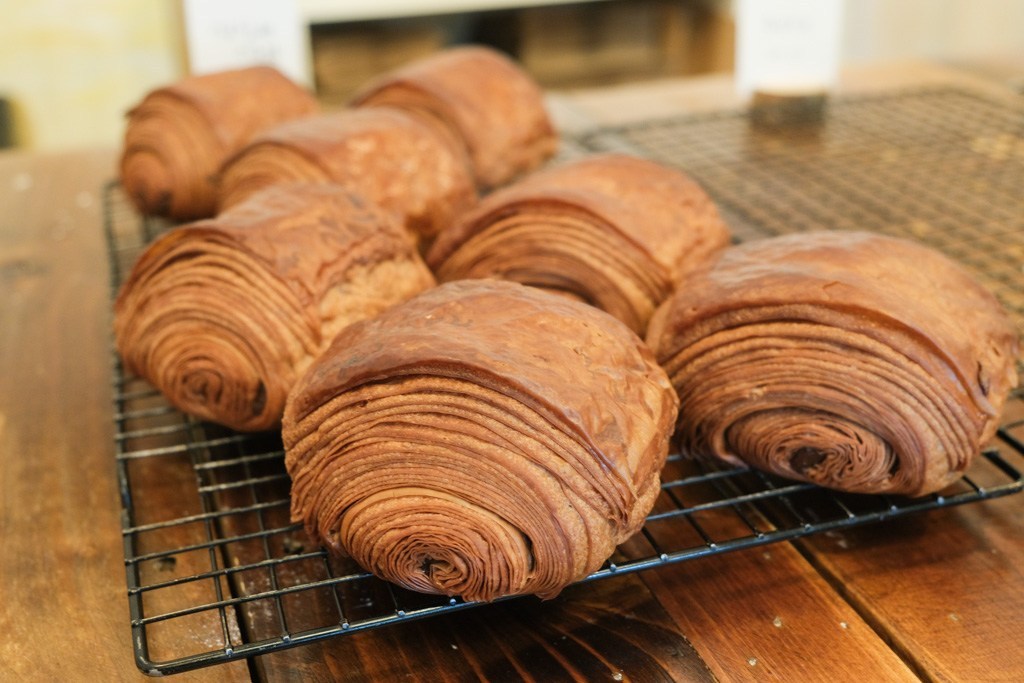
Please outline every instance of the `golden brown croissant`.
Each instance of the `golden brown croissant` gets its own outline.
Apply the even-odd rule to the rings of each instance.
[[[539,166],[556,152],[558,142],[557,135],[545,108],[541,89],[517,64],[499,52],[482,46],[464,46],[443,51],[383,75],[366,85],[352,100],[352,104],[359,107],[385,105],[409,111],[437,128],[450,139],[463,146],[473,168],[478,185],[483,189],[493,188]]]
[[[566,293],[611,313],[641,334],[654,308],[672,292],[680,275],[702,264],[728,244],[729,232],[709,197],[697,184],[679,171],[643,159],[617,154],[590,157],[534,174],[513,185],[494,192],[437,238],[426,258],[441,281],[489,277],[502,278]]]
[[[241,430],[266,430],[279,424],[287,392],[315,355],[322,351],[337,332],[353,322],[371,316],[433,285],[433,279],[413,247],[410,238],[391,214],[381,211],[348,191],[332,186],[294,186],[272,187],[214,219],[179,227],[158,238],[141,256],[121,290],[115,304],[116,344],[127,369],[145,378],[164,393],[170,402],[185,412]]]
[[[648,338],[681,397],[679,432],[684,453],[706,454],[832,488],[856,492],[922,495],[939,490],[959,477],[985,441],[993,435],[1008,392],[1016,385],[1017,338],[1014,328],[996,299],[957,264],[935,251],[912,242],[867,233],[807,233],[749,243],[727,251],[713,268],[687,279],[651,320]]]
[[[283,424],[287,467],[292,479],[292,516],[334,552],[344,551],[376,575],[414,590],[488,601],[504,595],[533,593],[550,598],[568,584],[599,568],[618,544],[640,528],[659,491],[659,477],[676,411],[676,399],[669,381],[639,338],[610,316],[585,305],[514,283],[482,280],[447,283],[369,320],[349,326],[311,367],[290,395]]]
[[[476,201],[476,192],[471,175],[457,152],[430,127],[402,111],[386,108],[347,110],[288,122],[263,133],[227,162],[221,171],[220,208],[233,206],[260,189],[274,184],[291,182],[334,183],[346,186],[388,210],[396,212],[414,235],[429,238]]]
[[[120,166],[121,182],[140,212],[185,220],[212,216],[216,208],[216,173],[226,157],[239,149],[257,133],[275,124],[317,112],[318,104],[311,94],[271,67],[254,67],[187,78],[152,92],[129,112]]]

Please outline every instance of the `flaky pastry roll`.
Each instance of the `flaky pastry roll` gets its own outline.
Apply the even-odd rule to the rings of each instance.
[[[312,185],[271,187],[215,218],[173,229],[155,240],[140,257],[122,287],[115,304],[115,339],[126,369],[151,381],[174,405],[186,412],[242,431],[271,429],[280,423],[286,396],[298,377],[339,331],[352,323],[371,316],[433,285],[433,279],[395,216],[338,187]]]
[[[646,160],[621,154],[608,154],[589,157],[533,174],[512,185],[492,193],[437,238],[426,259],[441,281],[469,278],[501,278],[565,293],[609,312],[641,334],[654,308],[672,292],[680,276],[705,263],[729,243],[729,231],[710,198],[697,183],[678,170]]]
[[[727,251],[713,268],[687,279],[652,319],[647,337],[682,398],[678,431],[684,452],[710,455],[838,490],[918,496],[939,490],[960,477],[981,447],[996,431],[999,413],[1016,381],[1017,332],[996,299],[961,267],[938,252],[909,241],[864,233],[803,233],[749,243]]]
[[[588,306],[506,281],[462,281],[437,287],[375,318],[348,327],[310,368],[289,399],[283,425],[287,467],[292,479],[292,516],[329,550],[346,553],[378,576],[413,590],[487,601],[506,595],[534,593],[547,598],[601,566],[618,544],[638,530],[656,498],[677,402],[667,378],[640,339],[612,317]]]
[[[398,214],[405,225],[418,238],[429,239],[475,202],[476,192],[470,172],[456,150],[430,127],[405,112],[388,108],[346,110],[293,121],[271,129],[256,137],[248,146],[226,162],[221,172],[220,207],[229,208],[262,188],[281,183],[297,182],[338,184],[353,190],[370,201]]]
[[[558,138],[545,106],[541,89],[520,66],[498,51],[482,46],[465,46],[449,49],[415,61],[373,80],[358,92],[351,105],[361,107],[385,105],[406,110],[437,128],[442,134],[462,146],[472,166],[479,187],[486,190],[503,184],[539,166],[557,151]]]
[[[164,216],[179,220],[189,220],[211,216],[215,213],[217,172],[224,159],[242,147],[257,133],[278,123],[314,113],[320,108],[311,94],[271,67],[252,67],[187,78],[151,92],[129,112],[120,164],[121,183],[134,204],[143,214]]]

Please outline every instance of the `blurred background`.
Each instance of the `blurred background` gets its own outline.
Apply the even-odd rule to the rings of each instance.
[[[450,44],[484,42],[509,52],[547,89],[565,89],[658,78],[729,72],[735,64],[735,3],[725,0],[596,0],[568,3],[551,0],[280,0],[294,16],[310,86],[326,104],[340,104],[370,76]],[[119,145],[124,113],[148,91],[190,72],[190,52],[186,16],[187,0],[0,0],[0,146],[47,150]],[[841,64],[917,59],[972,65],[998,65],[1001,59],[1024,61],[1024,0],[847,0],[843,8]]]

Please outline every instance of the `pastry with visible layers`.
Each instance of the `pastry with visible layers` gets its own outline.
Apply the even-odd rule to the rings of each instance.
[[[994,435],[1003,405],[1016,382],[1017,336],[1013,325],[996,299],[959,265],[938,252],[910,241],[864,233],[801,233],[753,242],[728,250],[713,268],[687,279],[652,318],[647,338],[680,395],[679,439],[684,453],[712,456],[838,490],[918,496],[938,491],[959,478],[986,441]]]
[[[292,480],[292,517],[329,550],[350,555],[369,572],[413,590],[487,601],[513,594],[556,595],[562,588],[598,569],[620,543],[640,528],[659,491],[659,479],[676,413],[676,398],[669,381],[641,340],[617,320],[591,307],[511,282],[478,280],[447,283],[343,331],[301,379],[288,401],[283,426],[287,468]]]
[[[471,174],[456,149],[432,128],[410,115],[395,108],[346,110],[293,121],[266,131],[226,162],[221,172],[220,205],[222,209],[231,207],[263,188],[277,184],[296,182],[336,184],[350,189],[387,210],[395,212],[409,231],[419,239],[428,240],[476,202],[476,192]]]
[[[679,279],[692,269],[701,267],[729,244],[729,232],[711,199],[697,183],[678,170],[640,158],[618,154],[597,155],[542,171],[491,194],[437,238],[426,258],[441,282],[467,278],[501,278],[560,292],[607,311],[642,335],[652,311],[673,291]]]
[[[136,262],[115,303],[115,339],[126,369],[149,380],[172,404],[187,413],[243,431],[270,429],[279,426],[287,393],[315,356],[323,351],[337,333],[356,321],[371,317],[435,284],[408,236],[396,219],[351,192],[332,186],[273,186],[215,218],[176,228],[156,239]]]
[[[279,123],[319,112],[319,105],[310,93],[271,67],[253,67],[186,78],[151,92],[129,112],[120,167],[121,183],[140,213],[168,217],[178,220],[191,220],[212,216],[217,206],[217,173],[224,160],[241,148],[256,134]]]
[[[487,191],[538,167],[557,151],[558,138],[545,106],[541,89],[520,66],[501,53],[483,46],[464,46],[449,49],[415,61],[375,79],[362,88],[351,101],[353,106],[363,107],[385,105],[406,110],[437,128],[441,133],[460,146],[473,169],[478,186]]]

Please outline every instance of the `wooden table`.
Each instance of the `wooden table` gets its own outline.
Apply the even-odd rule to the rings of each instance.
[[[871,526],[717,556],[571,588],[550,603],[526,599],[363,633],[178,676],[178,680],[563,680],[782,680],[787,681],[1024,680],[1024,575],[1024,494]],[[0,668],[4,680],[143,680],[132,659],[112,443],[109,290],[99,191],[103,181],[113,176],[114,153],[104,150],[54,154],[6,153],[0,156],[0,531]],[[554,96],[554,108],[566,129],[734,105],[727,78],[626,86]],[[863,70],[848,74],[843,89],[860,90],[910,84],[957,82],[1007,97],[1004,81],[1021,71],[989,71],[998,78],[923,64]]]

